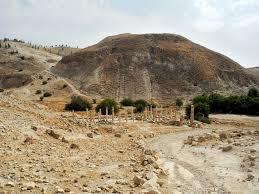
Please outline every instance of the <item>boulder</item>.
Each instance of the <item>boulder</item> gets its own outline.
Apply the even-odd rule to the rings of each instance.
[[[233,146],[232,148],[232,145],[224,145],[222,148],[223,153],[224,152],[227,152],[231,150],[232,150]]]
[[[69,141],[64,137],[63,136],[61,141],[65,143],[69,143]]]
[[[76,144],[72,143],[70,146],[71,149],[79,149],[79,146]]]
[[[8,181],[5,185],[5,186],[14,187],[15,186],[14,182],[10,181]]]
[[[115,133],[115,137],[121,138],[121,134],[119,133]]]
[[[58,194],[64,194],[65,193],[63,189],[59,188],[58,188],[55,193]]]
[[[220,140],[224,140],[227,139],[227,134],[225,132],[221,132],[219,135]]]
[[[247,176],[247,181],[250,181],[254,179],[254,175],[249,173]]]
[[[28,182],[24,184],[24,187],[28,189],[26,190],[33,190],[36,186],[37,185],[33,182]]]
[[[92,138],[93,138],[93,133],[89,132],[91,133],[87,133],[87,137]]]
[[[256,156],[254,155],[248,155],[248,158],[252,161],[254,161],[256,158]]]
[[[140,186],[144,184],[144,179],[139,176],[135,175],[133,179],[133,181],[136,186]]]
[[[52,137],[56,139],[59,139],[60,135],[55,132],[52,130],[46,130],[46,133]]]
[[[26,137],[26,139],[24,141],[25,144],[33,144],[33,139],[30,137]]]
[[[37,131],[37,127],[35,126],[31,126],[31,129],[35,131]]]
[[[147,188],[149,189],[142,190],[142,192],[140,193],[145,194],[161,194],[161,192],[157,189],[151,188]]]

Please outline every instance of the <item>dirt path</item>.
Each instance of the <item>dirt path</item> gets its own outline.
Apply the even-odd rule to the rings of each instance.
[[[161,157],[159,162],[164,168],[168,176],[168,182],[164,187],[164,192],[169,193],[241,193],[259,193],[258,176],[254,182],[246,181],[247,175],[247,170],[241,169],[240,166],[249,153],[252,148],[257,150],[257,154],[258,156],[259,144],[258,140],[255,144],[248,144],[243,147],[236,147],[230,152],[222,152],[220,145],[216,146],[213,144],[208,144],[200,146],[191,146],[183,144],[183,141],[187,139],[190,136],[194,136],[201,135],[205,133],[211,133],[212,129],[198,129],[168,134],[157,137],[149,142],[151,148],[159,152]],[[253,174],[258,174],[258,167],[253,170]],[[244,142],[249,142],[250,139],[244,137]],[[255,120],[255,121],[259,118],[253,118],[248,121]],[[238,117],[239,120],[244,118]],[[215,130],[214,126],[211,127]],[[257,166],[258,162],[254,165]],[[222,118],[219,115],[218,118]]]
[[[204,130],[197,130],[191,131],[179,132],[175,134],[163,135],[155,139],[151,143],[151,147],[161,153],[162,159],[159,161],[164,167],[168,174],[169,181],[167,187],[168,189],[171,188],[172,193],[182,192],[185,193],[191,193],[189,192],[200,193],[198,192],[208,193],[214,191],[214,184],[210,177],[204,173],[204,171],[199,169],[199,167],[192,164],[192,162],[188,161],[192,156],[185,156],[187,160],[183,160],[180,156],[184,154],[183,140],[187,138],[190,135],[195,135],[200,134],[204,132]]]

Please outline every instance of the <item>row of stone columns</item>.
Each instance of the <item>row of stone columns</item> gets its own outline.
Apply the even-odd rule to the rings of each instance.
[[[146,107],[141,120],[144,121],[151,120],[157,123],[164,119],[169,119],[176,118],[177,122],[179,122],[179,126],[183,124],[183,115],[175,110],[176,109],[172,108],[164,110],[160,110],[154,109],[151,106],[148,110]],[[87,122],[94,123],[96,122],[96,115],[95,111],[91,110],[89,111],[87,108],[86,112],[86,116]],[[191,127],[194,127],[194,107],[195,106],[191,105],[190,124]],[[112,107],[112,109],[111,120],[113,124],[115,122],[115,118],[114,107]],[[108,107],[106,107],[105,112],[105,121],[108,122],[109,120]],[[98,123],[102,118],[101,109],[99,109],[97,117]],[[131,112],[131,119],[134,123],[135,119],[135,115],[132,107]],[[124,119],[127,123],[128,121],[128,113],[127,110],[124,115]],[[118,116],[118,122],[121,123],[121,114],[119,111]],[[74,111],[72,112],[73,120],[75,116]]]

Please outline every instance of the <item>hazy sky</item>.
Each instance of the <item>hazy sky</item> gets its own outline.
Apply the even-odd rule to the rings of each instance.
[[[95,43],[105,37],[111,35],[123,33],[174,33],[182,35],[197,43],[224,54],[239,62],[244,67],[259,66],[259,0],[0,0],[0,38],[6,37],[23,39],[29,41],[41,44],[67,44],[81,47],[85,47]]]

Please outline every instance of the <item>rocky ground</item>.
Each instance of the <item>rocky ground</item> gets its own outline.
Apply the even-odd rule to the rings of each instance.
[[[209,125],[202,125],[198,128],[193,129],[187,126],[177,127],[138,122],[118,125],[98,124],[91,126],[87,126],[84,114],[75,114],[75,120],[71,118],[71,113],[52,109],[37,101],[24,101],[6,91],[0,95],[0,154],[1,158],[0,169],[0,193],[150,193],[258,193],[259,189],[258,171],[259,135],[259,117],[227,116],[217,115],[213,117],[213,123]]]
[[[1,157],[0,172],[0,191],[4,193],[102,193],[146,193],[155,192],[159,193],[159,186],[157,182],[164,176],[164,172],[156,163],[157,158],[156,153],[145,148],[145,140],[161,133],[167,133],[174,130],[172,127],[164,127],[162,131],[160,126],[154,126],[151,124],[135,123],[119,125],[103,125],[87,126],[83,114],[79,115],[75,114],[75,119],[73,120],[70,113],[53,110],[39,102],[24,101],[19,99],[15,96],[5,92],[0,95],[0,127],[1,131],[0,142],[1,147],[0,152]]]

